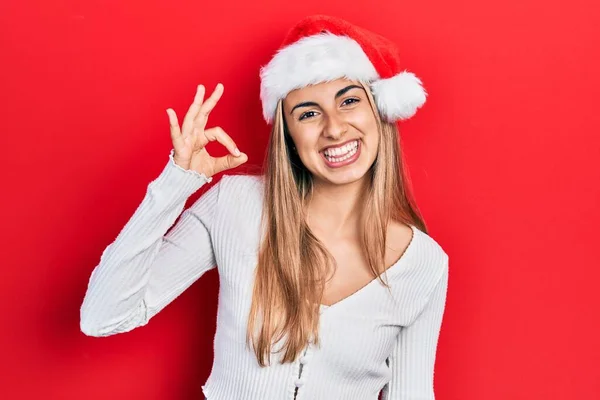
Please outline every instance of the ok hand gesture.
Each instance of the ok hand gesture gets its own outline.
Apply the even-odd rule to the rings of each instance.
[[[234,168],[246,162],[248,158],[246,154],[240,152],[235,143],[227,133],[219,127],[205,129],[209,114],[215,106],[223,93],[223,84],[218,84],[209,98],[204,102],[205,89],[204,85],[199,85],[194,100],[185,116],[181,129],[174,109],[167,109],[170,125],[170,130],[174,151],[174,160],[176,164],[187,170],[192,170],[210,177],[222,171]],[[211,141],[217,141],[226,147],[230,154],[217,158],[211,156],[204,147]]]

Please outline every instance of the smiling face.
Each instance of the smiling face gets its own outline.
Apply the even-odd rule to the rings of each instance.
[[[379,144],[379,135],[376,117],[370,104],[368,95],[358,81],[340,79],[333,81],[308,86],[289,92],[283,102],[284,118],[290,135],[296,147],[298,155],[304,165],[310,172],[316,184],[334,184],[338,185],[351,183],[363,179],[376,158]]]

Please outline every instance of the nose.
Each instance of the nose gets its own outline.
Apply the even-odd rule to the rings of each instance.
[[[345,120],[340,116],[336,113],[331,113],[326,116],[326,122],[323,131],[323,135],[328,138],[336,140],[342,137],[346,133],[347,129],[347,124]]]

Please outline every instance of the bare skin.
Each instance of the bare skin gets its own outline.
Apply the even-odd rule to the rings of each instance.
[[[324,232],[320,232],[315,235],[322,241],[337,262],[337,270],[328,278],[321,304],[329,306],[343,300],[368,284],[374,279],[366,260],[359,237],[353,232],[348,232],[348,237],[333,237]],[[387,235],[387,245],[385,257],[385,264],[388,269],[399,259],[411,240],[412,234],[411,228],[398,222],[392,222],[388,228]]]
[[[338,267],[333,275],[329,277],[321,303],[325,305],[331,305],[344,299],[362,288],[374,279],[367,263],[360,239],[359,215],[362,209],[361,195],[368,179],[367,173],[376,157],[379,136],[376,119],[364,89],[359,86],[357,81],[340,79],[333,81],[309,86],[290,92],[284,100],[284,114],[289,131],[300,158],[313,177],[315,190],[308,207],[308,224],[312,231],[323,243],[335,259]],[[409,226],[393,221],[387,229],[387,247],[384,262],[388,268],[399,259],[412,239],[412,230]],[[360,141],[361,151],[357,159],[350,164],[339,167],[332,167],[325,162],[322,152],[325,147],[339,145],[354,140]]]

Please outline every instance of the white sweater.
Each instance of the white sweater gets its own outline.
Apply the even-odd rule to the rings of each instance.
[[[445,305],[448,277],[448,256],[433,238],[413,226],[413,238],[404,254],[387,272],[393,295],[376,279],[343,300],[320,310],[320,348],[309,342],[297,362],[278,364],[280,353],[273,355],[271,366],[260,367],[252,350],[245,345],[245,337],[259,243],[258,236],[262,202],[262,178],[248,175],[225,175],[184,212],[185,201],[201,187],[213,180],[201,174],[183,169],[173,162],[172,153],[161,174],[149,184],[144,199],[118,236],[103,252],[99,263],[92,272],[81,310],[81,330],[87,335],[100,337],[125,332],[144,325],[208,270],[217,266],[220,280],[217,326],[214,342],[214,360],[211,374],[202,388],[207,400],[292,400],[297,387],[297,400],[376,400],[381,389],[385,400],[434,400],[433,380],[435,356]],[[177,224],[167,232],[181,214]]]

